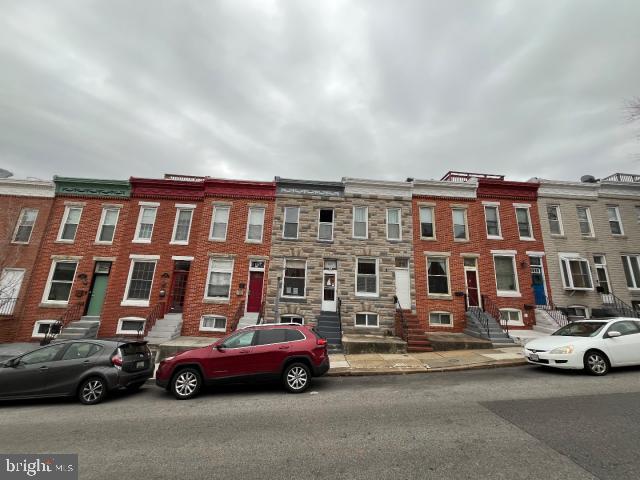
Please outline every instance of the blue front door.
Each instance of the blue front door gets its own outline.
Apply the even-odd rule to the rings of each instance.
[[[536,305],[547,305],[547,299],[545,291],[544,278],[542,267],[543,266],[531,265],[532,286]]]

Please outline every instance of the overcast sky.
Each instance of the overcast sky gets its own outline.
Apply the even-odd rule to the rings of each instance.
[[[237,178],[271,179],[275,176],[332,180],[347,176],[387,179],[438,178],[449,169],[505,174],[514,180],[535,176],[576,180],[582,173],[603,176],[616,171],[640,173],[638,128],[625,121],[624,102],[640,93],[640,2],[636,0],[462,1],[317,1],[213,1],[3,0],[0,21],[0,166],[13,171],[17,177],[58,175],[115,178],[134,176],[160,177],[165,172]]]

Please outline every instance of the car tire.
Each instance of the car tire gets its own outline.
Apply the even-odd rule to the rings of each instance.
[[[86,405],[94,405],[101,402],[107,394],[107,385],[105,380],[100,377],[91,377],[82,381],[78,389],[78,398],[80,402]]]
[[[606,355],[599,351],[592,350],[586,353],[584,358],[584,362],[585,370],[592,375],[599,376],[603,376],[607,374],[610,370],[610,364],[609,360]]]
[[[136,383],[126,386],[126,390],[130,392],[134,392],[139,390],[146,382],[147,381],[143,382],[140,382]]]
[[[283,384],[288,391],[292,393],[302,393],[308,388],[311,382],[311,373],[309,367],[303,363],[292,363],[285,368],[282,377]]]
[[[192,398],[198,394],[202,385],[202,378],[200,373],[197,369],[191,368],[184,368],[175,373],[172,379],[170,387],[172,392],[176,399],[181,400],[186,400]]]

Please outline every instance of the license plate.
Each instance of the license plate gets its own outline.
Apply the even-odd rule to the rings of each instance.
[[[136,364],[136,368],[144,368],[145,364],[145,362],[143,361],[138,361]]]
[[[539,355],[534,353],[533,353],[531,354],[530,355],[530,359],[533,361],[539,361]]]

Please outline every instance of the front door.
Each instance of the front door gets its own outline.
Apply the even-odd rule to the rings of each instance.
[[[409,267],[409,258],[395,258],[395,268],[394,272],[395,282],[396,294],[400,308],[404,310],[411,310],[410,284]]]
[[[467,295],[467,307],[480,307],[480,294],[478,277],[477,266],[477,261],[475,257],[465,257],[463,261],[464,266]]]
[[[337,260],[325,260],[324,264],[323,277],[322,299],[321,310],[326,311],[335,312],[337,308],[336,288],[337,286]]]
[[[263,286],[264,272],[260,271],[251,271],[249,279],[249,288],[246,311],[249,313],[256,313],[260,311],[262,300]]]
[[[184,303],[188,278],[190,267],[190,261],[179,260],[181,261],[175,261],[170,294],[169,298],[168,309],[170,313],[179,313],[183,312]]]
[[[532,287],[534,295],[535,305],[547,305],[547,298],[545,288],[545,282],[543,266],[541,257],[530,257],[530,263]]]
[[[594,255],[594,261],[597,279],[603,303],[608,304],[613,303],[611,287],[607,270],[606,259],[604,255]]]
[[[87,308],[86,315],[91,316],[100,316],[102,309],[106,292],[111,265],[111,262],[96,262],[94,270],[94,274],[91,288],[89,292],[89,300]]]
[[[15,269],[7,268],[2,271],[0,278],[0,315],[9,315],[13,314],[25,272],[23,269]]]

